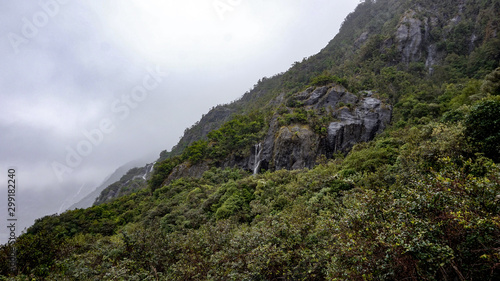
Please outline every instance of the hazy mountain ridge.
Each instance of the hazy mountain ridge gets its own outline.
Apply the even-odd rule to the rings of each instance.
[[[131,169],[142,164],[142,160],[141,162],[136,161],[132,161],[118,168],[110,175],[106,178],[102,184],[97,187],[91,192],[86,196],[78,202],[67,209],[70,210],[81,208],[87,208],[92,206],[103,191],[105,189],[112,184],[120,180],[121,177],[127,173]]]

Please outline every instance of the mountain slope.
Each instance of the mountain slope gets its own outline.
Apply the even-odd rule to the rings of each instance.
[[[171,153],[163,152],[147,187],[99,205],[41,219],[14,243],[19,271],[11,273],[9,259],[14,247],[0,247],[0,273],[16,281],[33,277],[52,280],[108,280],[120,278],[132,280],[500,280],[500,169],[499,165],[500,79],[498,38],[500,2],[493,0],[433,1],[427,0],[378,0],[362,2],[346,19],[339,33],[320,53],[294,65],[287,72],[262,80],[238,101],[215,108],[190,129]]]

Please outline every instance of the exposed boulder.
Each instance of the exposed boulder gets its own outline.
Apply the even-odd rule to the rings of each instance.
[[[179,164],[177,167],[175,167],[163,184],[167,184],[177,179],[184,178],[200,178],[203,174],[205,171],[209,170],[209,166],[208,163],[204,162],[199,163],[194,165],[191,165],[187,162]]]
[[[339,121],[329,124],[326,151],[331,153],[340,152],[345,153],[349,151],[355,143],[370,141],[379,133],[383,131],[391,119],[392,108],[389,106],[383,106],[382,102],[377,98],[367,97],[360,100],[354,110],[350,110],[347,108],[342,108],[337,114]]]
[[[281,169],[299,169],[307,167],[309,168],[313,166],[315,162],[318,143],[320,138],[307,126],[293,125],[295,126],[287,126],[281,127],[275,140],[273,154],[274,169],[278,170]]]

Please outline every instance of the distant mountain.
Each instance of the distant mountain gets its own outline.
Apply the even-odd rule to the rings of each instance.
[[[132,161],[118,168],[110,175],[106,178],[102,184],[97,187],[90,193],[78,202],[74,204],[66,210],[82,209],[90,207],[96,202],[96,200],[100,195],[107,187],[120,180],[120,179],[126,172],[135,167],[144,165],[143,161]]]

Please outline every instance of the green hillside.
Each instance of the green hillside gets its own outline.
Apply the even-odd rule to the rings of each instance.
[[[288,71],[260,81],[237,102],[216,107],[190,128],[172,151],[162,153],[147,184],[134,180],[133,170],[121,179],[129,185],[123,195],[87,209],[74,210],[40,219],[13,244],[0,246],[0,280],[500,280],[500,274],[500,4],[499,0],[438,1],[420,0],[366,0],[346,18],[338,35],[319,53],[293,65]],[[344,150],[322,150],[331,133],[332,124],[340,124],[342,114],[357,115],[366,100],[380,102],[376,110],[391,110],[392,122],[369,141],[360,141]],[[295,147],[297,143],[310,144],[315,148],[313,155],[306,155],[313,165],[298,169],[281,169],[276,156],[282,147]],[[308,103],[314,94],[332,89],[349,98],[330,107]],[[256,165],[260,144],[265,146],[271,137],[273,147],[267,165]],[[11,253],[16,255],[16,271],[11,270]],[[280,141],[287,130],[291,131],[290,142]],[[257,175],[248,167],[256,167]],[[371,109],[366,114],[379,112]]]

